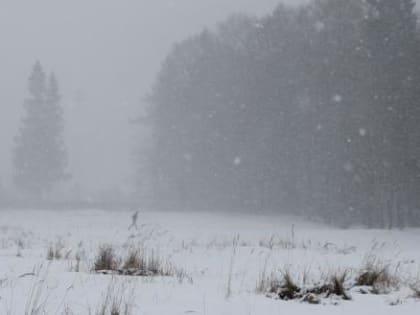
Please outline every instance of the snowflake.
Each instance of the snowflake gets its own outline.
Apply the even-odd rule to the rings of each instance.
[[[233,162],[235,166],[236,165],[237,166],[241,164],[242,162],[242,161],[240,157],[236,157]]]
[[[345,171],[350,172],[354,171],[353,170],[353,165],[349,162],[345,164],[344,167]]]
[[[325,26],[325,24],[323,22],[319,21],[318,20],[315,24],[315,30],[318,32],[320,32],[324,30]]]
[[[338,103],[342,102],[343,99],[341,95],[337,94],[335,94],[332,99],[334,102]]]
[[[191,161],[192,159],[192,155],[188,153],[185,153],[184,155],[184,159],[187,161]]]

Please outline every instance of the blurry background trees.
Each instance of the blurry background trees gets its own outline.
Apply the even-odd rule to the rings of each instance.
[[[140,164],[149,172],[139,175],[148,179],[148,187],[157,203],[188,208],[288,212],[311,216],[320,215],[327,221],[346,226],[353,223],[366,223],[371,226],[389,227],[420,223],[419,114],[420,69],[419,64],[419,34],[412,0],[317,0],[296,9],[281,5],[270,15],[259,19],[234,15],[213,31],[207,30],[176,45],[163,64],[150,96],[150,121],[152,125],[152,147]]]

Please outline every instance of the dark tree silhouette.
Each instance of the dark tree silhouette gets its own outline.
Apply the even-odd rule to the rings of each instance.
[[[270,15],[259,19],[234,15],[212,32],[205,31],[176,45],[164,63],[150,96],[153,145],[149,157],[154,194],[157,201],[168,201],[181,207],[293,212],[310,216],[321,215],[326,221],[344,226],[354,223],[363,223],[371,226],[388,227],[419,224],[420,178],[420,142],[419,111],[420,87],[419,35],[413,0],[316,0],[298,8],[281,5]]]

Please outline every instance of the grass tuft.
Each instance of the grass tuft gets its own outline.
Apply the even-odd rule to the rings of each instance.
[[[287,270],[282,273],[280,280],[273,275],[270,278],[262,279],[259,284],[257,290],[265,294],[269,297],[275,298],[283,300],[291,300],[296,299],[302,297],[301,294],[302,290],[295,282],[292,277],[290,272]]]
[[[115,252],[113,247],[109,245],[104,245],[99,248],[99,251],[94,263],[94,271],[114,271],[118,269],[118,263]]]
[[[396,270],[393,274],[390,270],[390,265],[385,263],[377,258],[377,257],[371,254],[367,259],[365,265],[360,271],[357,277],[355,282],[356,286],[367,286],[373,288],[369,291],[374,294],[384,294],[388,293],[392,287],[398,287],[400,281],[396,273]]]

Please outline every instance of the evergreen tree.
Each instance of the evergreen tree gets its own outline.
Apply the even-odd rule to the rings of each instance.
[[[14,177],[15,183],[19,190],[37,197],[42,197],[53,188],[55,184],[66,179],[68,175],[66,174],[67,155],[64,147],[63,134],[63,111],[60,105],[60,95],[57,81],[53,73],[48,79],[39,62],[37,62],[33,68],[32,72],[29,79],[29,89],[30,97],[24,101],[25,114],[22,120],[22,126],[15,140],[14,161],[15,172]]]
[[[159,200],[168,199],[179,205],[232,209],[275,210],[322,216],[326,221],[344,226],[357,222],[382,227],[415,223],[419,216],[420,174],[420,108],[417,104],[420,94],[420,46],[413,0],[316,0],[298,9],[280,5],[272,14],[260,19],[233,16],[213,32],[206,31],[177,45],[164,63],[150,99],[152,107],[153,146],[150,160],[154,165],[155,194]]]

